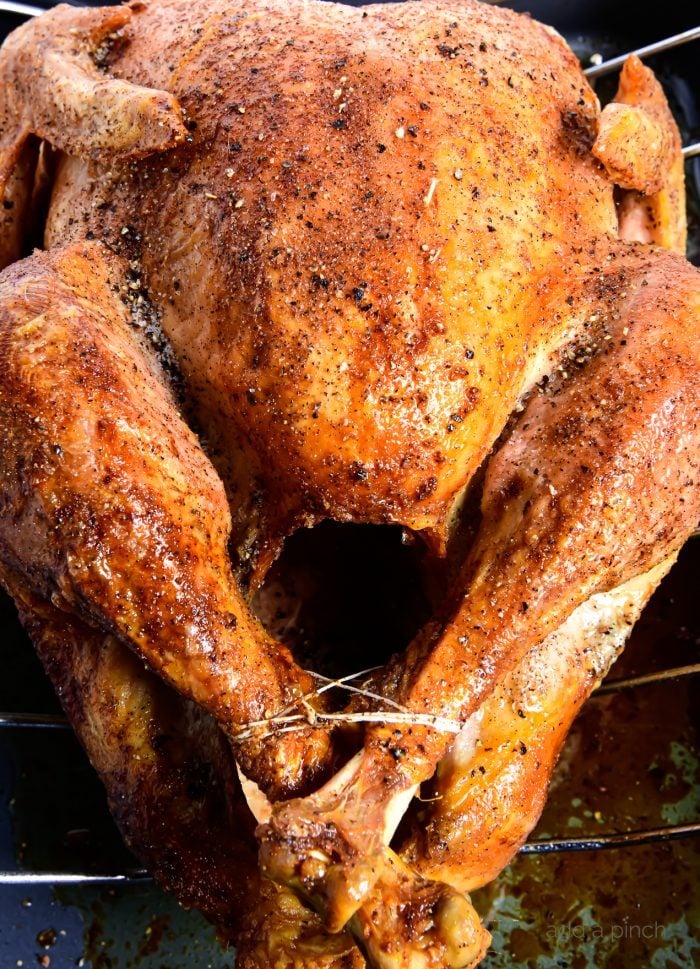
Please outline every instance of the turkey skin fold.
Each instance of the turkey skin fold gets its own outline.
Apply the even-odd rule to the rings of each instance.
[[[238,969],[464,969],[478,965],[490,940],[468,896],[507,865],[538,820],[553,767],[574,716],[621,650],[630,628],[697,524],[700,275],[685,259],[685,201],[680,137],[660,85],[637,57],[626,60],[614,100],[602,109],[571,50],[551,27],[475,0],[429,0],[353,8],[317,0],[137,0],[119,7],[82,9],[62,5],[12,32],[0,51],[0,574],[104,786],[114,815],[133,850],[184,905],[199,907],[236,948]],[[288,540],[328,522],[394,528],[415,548],[431,608],[398,653],[383,652],[350,694],[331,690],[260,605]]]

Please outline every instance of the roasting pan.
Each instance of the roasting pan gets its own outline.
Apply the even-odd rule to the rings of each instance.
[[[691,540],[638,623],[624,655],[608,678],[617,680],[652,674],[653,682],[612,689],[590,699],[575,724],[557,768],[545,812],[532,838],[555,850],[522,852],[506,872],[474,898],[493,932],[493,944],[483,966],[589,969],[661,969],[700,966],[700,838],[692,837],[700,823],[700,676],[657,680],[653,673],[699,664],[700,622],[697,606],[700,538]],[[108,813],[102,790],[70,730],[60,723],[58,702],[16,620],[12,603],[0,595],[0,631],[4,676],[0,676],[0,712],[33,715],[23,727],[21,717],[0,727],[0,969],[41,966],[56,969],[222,969],[233,966],[233,955],[220,950],[210,926],[196,913],[183,911],[145,877],[123,844]],[[637,2],[600,0],[535,0],[507,4],[558,27],[587,66],[593,53],[609,57],[697,26],[700,8],[683,0],[670,0],[644,15]],[[659,54],[649,61],[664,82],[688,144],[700,141],[700,40]],[[700,156],[687,159],[691,259],[700,265]],[[19,14],[0,13],[1,36],[25,19]],[[615,78],[597,81],[601,98],[608,97]],[[638,844],[623,833],[644,832]]]

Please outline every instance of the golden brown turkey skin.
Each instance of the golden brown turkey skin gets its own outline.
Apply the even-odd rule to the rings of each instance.
[[[596,594],[576,609],[567,620],[541,643],[531,649],[464,726],[461,734],[438,766],[427,804],[417,806],[412,833],[401,845],[400,852],[405,861],[428,878],[441,880],[465,893],[487,884],[507,866],[537,823],[546,798],[552,770],[573,721],[592,689],[599,683],[620,652],[631,629],[656,586],[674,562],[674,557],[607,593]]]
[[[231,737],[239,727],[275,712],[314,687],[311,678],[296,667],[287,651],[268,638],[249,610],[232,576],[226,545],[231,520],[221,482],[191,431],[180,418],[165,376],[118,295],[124,284],[124,266],[99,243],[85,243],[47,254],[37,254],[5,271],[0,280],[0,429],[5,443],[0,478],[0,558],[7,568],[23,573],[30,589],[42,597],[73,608],[126,642],[171,684],[214,714]],[[304,729],[278,743],[250,742],[238,755],[270,793],[308,784],[307,768],[313,775],[329,751],[324,732]]]
[[[655,244],[685,254],[687,232],[685,204],[684,169],[680,135],[660,84],[651,71],[633,54],[623,66],[615,99],[603,110],[599,123],[599,130],[592,151],[605,165],[616,184],[625,188],[618,200],[619,236],[624,240]]]
[[[233,759],[223,734],[201,708],[171,690],[116,639],[29,593],[17,576],[3,570],[3,583],[13,594],[23,622],[56,689],[67,715],[107,791],[111,811],[131,849],[165,887],[174,892],[182,904],[199,908],[225,933],[234,931],[247,898],[256,888],[258,879],[250,817],[240,795]]]
[[[333,4],[162,4],[137,12],[108,61],[110,73],[131,82],[162,88],[176,96],[190,129],[189,144],[150,162],[124,166],[107,157],[97,169],[70,159],[61,169],[47,228],[47,244],[106,231],[122,245],[139,232],[142,278],[163,311],[163,324],[187,381],[189,398],[228,486],[240,555],[260,554],[262,571],[289,530],[325,517],[406,524],[442,542],[456,497],[489,451],[519,396],[545,364],[548,345],[560,343],[572,315],[566,302],[583,252],[616,230],[612,188],[588,150],[596,134],[597,103],[569,49],[547,29],[510,13],[472,2],[376,6],[359,11]]]
[[[0,104],[0,182],[4,180],[29,134],[37,136],[55,147],[84,158],[120,157],[127,159],[165,150],[183,140],[185,133],[176,101],[167,93],[117,81],[100,72],[100,45],[107,42],[130,20],[131,10],[128,5],[84,11],[68,5],[59,5],[51,12],[20,27],[5,40],[0,74],[3,84],[3,98]]]

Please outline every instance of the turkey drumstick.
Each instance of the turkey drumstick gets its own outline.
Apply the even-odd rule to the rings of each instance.
[[[213,714],[230,737],[251,721],[263,720],[313,690],[313,680],[294,664],[287,650],[272,641],[249,611],[231,573],[227,547],[230,515],[222,484],[197,441],[179,415],[153,354],[147,354],[116,291],[124,283],[124,266],[101,245],[90,243],[34,256],[9,268],[0,277],[0,428],[5,444],[0,479],[0,559],[9,569],[22,573],[31,590],[61,607],[65,603],[88,620],[117,635],[178,690]],[[330,750],[325,731],[302,727],[301,731],[235,745],[242,764],[272,796],[308,785]]]

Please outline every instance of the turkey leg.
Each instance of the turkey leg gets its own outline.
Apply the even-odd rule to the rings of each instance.
[[[0,427],[4,444],[0,481],[0,562],[22,575],[32,593],[74,611],[127,643],[170,684],[212,714],[235,742],[237,732],[252,722],[263,722],[313,689],[312,678],[296,667],[287,651],[269,638],[249,611],[231,573],[227,549],[230,515],[222,484],[198,442],[179,415],[154,354],[148,352],[118,294],[125,279],[121,263],[99,244],[85,244],[33,256],[0,274]],[[273,730],[247,731],[248,740],[235,746],[242,765],[274,797],[307,785],[330,751],[326,731],[302,723],[300,729],[275,738]]]
[[[427,878],[445,881],[458,891],[469,892],[490,882],[508,865],[537,823],[546,799],[549,781],[562,745],[579,710],[619,654],[630,631],[656,586],[674,562],[674,555],[646,573],[609,592],[594,595],[572,613],[563,625],[530,651],[467,722],[454,745],[438,765],[429,801],[420,813],[411,835],[398,850],[404,861]]]

